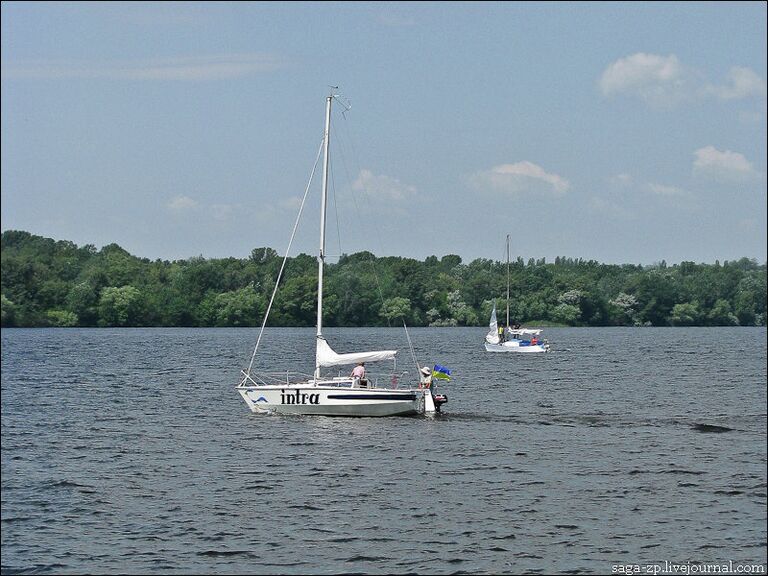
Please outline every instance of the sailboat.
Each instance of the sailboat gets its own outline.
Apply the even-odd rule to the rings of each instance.
[[[336,353],[323,334],[323,286],[325,255],[326,212],[330,151],[331,107],[336,94],[332,93],[326,98],[325,127],[321,149],[324,153],[320,225],[320,245],[318,261],[317,327],[315,342],[315,369],[313,375],[285,372],[258,373],[253,370],[254,361],[279,281],[279,276],[248,368],[242,371],[237,390],[252,412],[337,416],[391,416],[429,414],[437,413],[448,398],[444,395],[434,394],[429,367],[418,368],[418,381],[407,387],[399,388],[396,370],[396,350],[382,350],[346,353]],[[389,388],[364,377],[323,374],[323,369],[385,361],[393,361],[393,370]]]
[[[485,349],[489,352],[509,352],[532,353],[548,352],[550,348],[548,340],[540,338],[541,329],[521,328],[518,324],[513,328],[510,324],[509,304],[510,300],[510,272],[509,249],[509,234],[506,238],[507,270],[507,289],[506,326],[499,331],[495,301],[489,324],[489,331],[485,338]]]

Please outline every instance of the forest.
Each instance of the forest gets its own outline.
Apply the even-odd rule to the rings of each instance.
[[[254,248],[248,258],[153,260],[134,256],[114,243],[101,248],[38,236],[23,231],[9,230],[2,233],[0,282],[2,327],[236,327],[261,326],[283,259],[272,247]],[[510,265],[510,319],[523,324],[554,326],[766,326],[766,264],[749,258],[711,263],[602,264],[595,261],[560,257],[553,261],[516,258]],[[486,325],[495,302],[501,321],[506,317],[507,263],[481,258],[465,264],[458,255],[430,256],[423,261],[402,257],[377,257],[369,252],[346,254],[325,266],[324,317],[325,326],[382,326],[407,324],[411,326],[479,326]],[[316,321],[317,257],[300,253],[288,259],[267,324],[273,326],[314,326]]]

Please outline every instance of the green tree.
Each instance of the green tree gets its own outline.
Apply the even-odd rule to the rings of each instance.
[[[451,318],[455,320],[458,325],[471,326],[477,324],[478,320],[476,312],[469,307],[464,301],[459,290],[455,290],[447,293],[447,302],[449,311]]]
[[[16,311],[14,303],[3,294],[0,294],[0,324],[4,327],[9,327],[14,326],[15,316]]]
[[[315,324],[316,320],[317,281],[313,276],[299,276],[286,280],[282,288],[278,293],[275,302],[275,319],[280,325],[297,326],[311,326]]]
[[[766,288],[765,275],[760,277],[751,273],[739,282],[734,299],[734,313],[738,319],[741,325],[758,325],[765,324],[766,298]]]
[[[409,299],[401,297],[393,297],[385,300],[383,303],[379,315],[386,319],[389,325],[398,325],[398,322],[405,320],[406,322],[410,319],[411,305]]]
[[[738,325],[738,319],[732,312],[730,304],[726,299],[718,299],[712,309],[707,316],[708,324],[715,326],[729,326]]]
[[[200,315],[204,325],[219,326],[256,326],[260,324],[265,308],[263,300],[250,286],[239,290],[218,294],[211,293],[199,306],[209,308]]]
[[[99,297],[97,289],[88,281],[82,281],[72,286],[69,291],[65,300],[67,309],[78,318],[78,323],[87,326],[96,326],[98,319],[98,305]]]
[[[669,323],[674,326],[693,326],[698,325],[702,317],[702,314],[698,307],[698,303],[695,302],[691,303],[684,303],[676,304],[673,308],[672,313],[669,319]]]
[[[117,327],[132,326],[138,325],[142,306],[141,297],[141,292],[136,288],[132,286],[124,286],[120,287],[108,287],[103,289],[101,293],[98,307],[99,313],[99,319],[98,324],[101,326],[113,326]]]
[[[677,284],[674,272],[667,270],[665,265],[658,269],[652,269],[648,272],[633,275],[631,282],[634,286],[630,293],[634,293],[639,302],[640,308],[638,316],[643,323],[648,322],[654,326],[663,326],[667,324],[667,320],[675,304],[680,303]]]
[[[552,319],[560,323],[568,325],[575,325],[578,321],[581,315],[581,310],[576,306],[571,304],[559,303],[551,313]]]
[[[621,292],[614,298],[608,302],[611,307],[610,312],[611,323],[617,325],[635,325],[638,305],[637,299],[632,295]]]
[[[58,327],[73,327],[78,325],[78,316],[72,312],[65,310],[49,310],[46,314],[51,326]]]

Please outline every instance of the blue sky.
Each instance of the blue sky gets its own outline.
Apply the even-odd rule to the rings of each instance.
[[[419,258],[457,253],[467,262],[477,258],[503,259],[506,233],[512,234],[512,257],[535,258],[565,256],[611,263],[710,262],[748,257],[766,262],[766,3],[507,3],[334,2],[322,3],[50,3],[2,2],[2,123],[1,226],[99,247],[114,242],[138,256],[151,258],[246,257],[254,247],[270,246],[284,253],[322,136],[325,97],[334,84],[352,109],[335,111],[328,249],[330,256],[363,250]],[[316,176],[292,253],[317,253],[320,178]]]

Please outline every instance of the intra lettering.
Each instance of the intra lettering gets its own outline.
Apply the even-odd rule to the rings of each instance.
[[[297,389],[295,392],[286,392],[283,388],[281,391],[281,404],[285,405],[288,404],[310,404],[319,405],[319,394],[315,393],[306,394]]]

